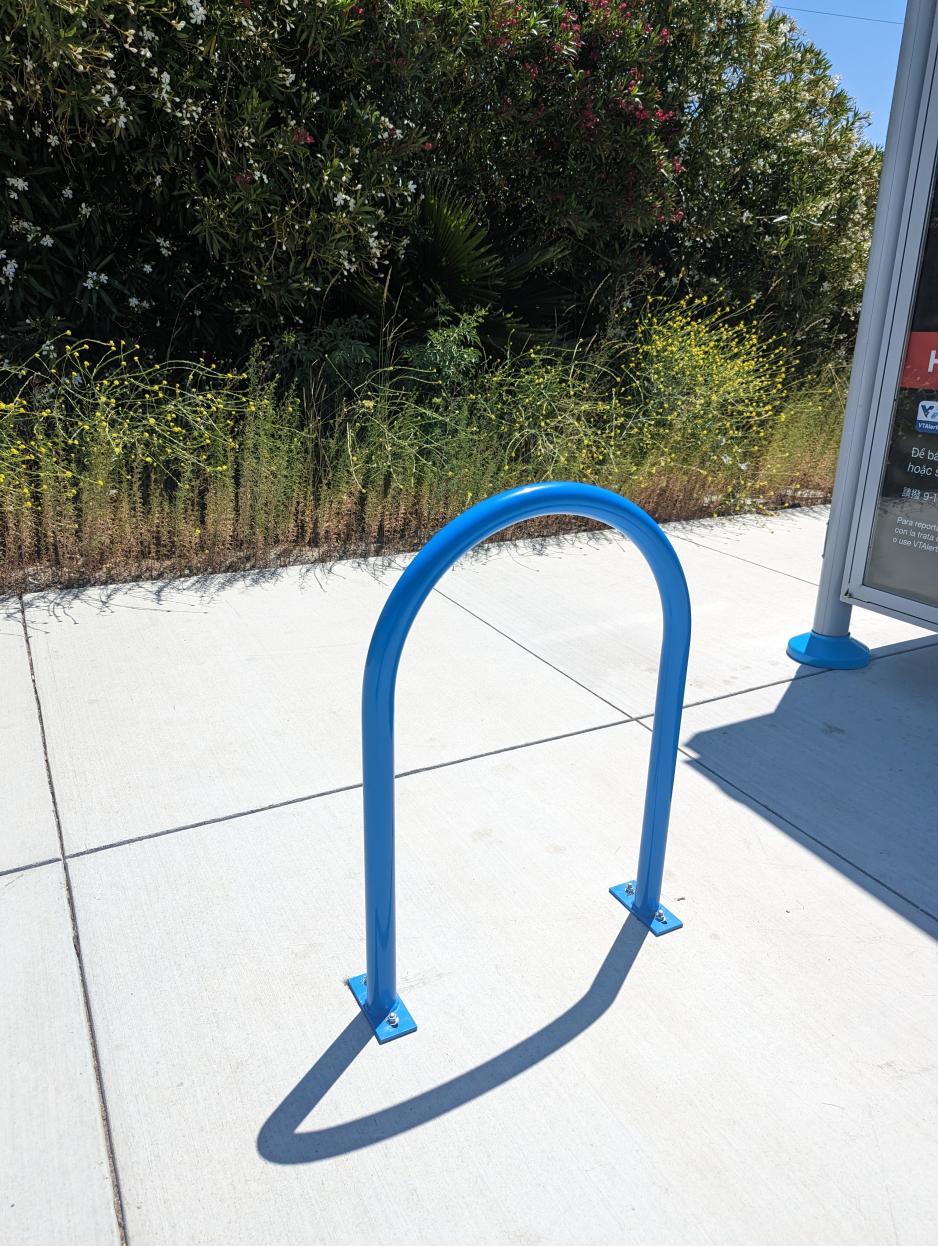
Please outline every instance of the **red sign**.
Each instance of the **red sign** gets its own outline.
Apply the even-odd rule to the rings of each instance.
[[[901,388],[938,390],[938,332],[910,332],[900,383]]]

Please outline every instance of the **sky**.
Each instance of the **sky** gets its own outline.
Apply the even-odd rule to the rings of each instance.
[[[790,4],[785,0],[778,0],[774,7],[787,13],[796,21],[809,39],[827,54],[845,89],[856,101],[861,110],[872,114],[866,136],[868,140],[879,145],[884,144],[901,35],[901,26],[905,10],[905,0],[798,0]]]

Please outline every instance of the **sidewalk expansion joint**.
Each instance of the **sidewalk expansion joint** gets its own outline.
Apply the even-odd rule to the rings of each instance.
[[[816,589],[818,581],[808,579],[780,569],[746,558],[727,550],[708,545],[688,537],[671,532],[666,528],[668,538],[674,541],[683,541],[696,547],[731,558],[751,566],[786,577]]]
[[[68,853],[65,859],[74,860],[119,848],[209,826],[227,823],[255,815],[362,789],[361,781],[239,811],[122,839]],[[511,745],[487,751],[396,772],[395,779],[401,779],[457,766],[490,757],[535,747],[629,724],[630,719],[623,718],[569,732]]]
[[[0,870],[0,878],[22,873],[48,865],[56,865],[60,863],[62,859],[60,856],[46,859]]]
[[[719,694],[692,702],[685,702],[682,707],[682,712],[716,702],[744,696],[752,692],[799,682],[804,679],[831,674],[829,670],[805,668],[802,674],[794,674],[788,677]],[[634,716],[633,721],[640,722],[645,725],[654,718],[654,711],[650,711],[643,714]]]
[[[121,1246],[127,1246],[128,1240],[126,1230],[123,1199],[116,1160],[111,1122],[107,1104],[88,984],[83,959],[74,896],[65,849],[60,814],[50,761],[42,706],[36,676],[23,596],[19,595],[21,621],[24,635],[30,678],[34,694],[47,780],[59,844],[72,937],[81,988],[84,1011],[107,1155],[115,1219]]]
[[[501,629],[454,598],[436,588],[434,592],[504,638],[517,647],[595,698],[607,705],[618,713],[631,717],[625,709],[606,698],[567,672]]]

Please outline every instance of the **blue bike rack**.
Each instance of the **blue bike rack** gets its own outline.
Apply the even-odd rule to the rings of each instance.
[[[627,535],[644,555],[655,577],[663,610],[663,633],[637,880],[609,888],[612,894],[657,936],[680,928],[683,922],[659,903],[690,639],[690,604],[685,578],[676,553],[661,528],[639,507],[617,494],[595,486],[564,481],[522,486],[499,494],[472,507],[440,530],[413,559],[393,590],[379,618],[367,653],[362,694],[362,716],[367,972],[347,981],[381,1043],[415,1031],[417,1025],[396,991],[394,733],[395,681],[404,642],[423,602],[446,571],[465,553],[488,537],[517,522],[544,515],[575,515],[601,521]]]

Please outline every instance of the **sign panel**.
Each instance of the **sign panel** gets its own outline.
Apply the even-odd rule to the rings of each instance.
[[[899,594],[938,608],[938,210],[933,187],[925,242],[897,396],[893,406],[891,426],[863,582],[870,587]]]
[[[931,154],[919,167],[909,206],[904,248],[894,276],[894,308],[891,333],[884,348],[878,406],[873,411],[844,587],[844,600],[863,603],[934,627],[938,625],[938,206],[934,157],[937,114],[929,102],[920,155]]]

